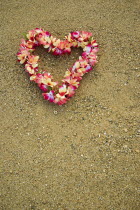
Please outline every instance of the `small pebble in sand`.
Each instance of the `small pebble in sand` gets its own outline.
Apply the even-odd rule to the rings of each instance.
[[[56,116],[58,112],[55,110],[54,109],[54,113]]]

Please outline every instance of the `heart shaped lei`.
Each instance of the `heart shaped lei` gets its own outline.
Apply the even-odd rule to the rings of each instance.
[[[96,54],[98,50],[98,46],[96,42],[92,37],[92,33],[84,31],[77,31],[69,33],[68,36],[65,36],[65,40],[56,39],[47,31],[37,28],[33,30],[30,30],[26,36],[26,39],[22,39],[20,46],[19,52],[17,54],[18,60],[20,63],[25,65],[25,69],[29,74],[31,80],[38,84],[39,88],[43,91],[42,95],[43,95],[45,99],[56,104],[60,105],[64,104],[75,94],[75,90],[79,87],[79,82],[84,74],[92,70],[92,68],[97,62],[97,58]],[[55,55],[61,55],[66,53],[70,54],[72,46],[77,48],[80,47],[84,50],[82,54],[72,67],[68,69],[65,73],[64,78],[62,81],[62,85],[58,87],[58,91],[56,93],[55,88],[59,83],[54,81],[52,75],[46,71],[39,72],[38,66],[39,56],[33,55],[32,53],[36,47],[42,45],[48,51],[46,52],[51,52]]]

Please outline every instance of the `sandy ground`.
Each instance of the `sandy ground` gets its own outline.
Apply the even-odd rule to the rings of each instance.
[[[1,0],[1,31],[2,43],[1,50],[2,54],[1,75],[1,131],[1,199],[0,210],[23,210],[27,209],[46,210],[135,210],[140,209],[139,195],[140,191],[139,184],[139,160],[140,150],[138,141],[140,132],[138,121],[140,117],[139,101],[138,97],[140,72],[138,68],[139,60],[139,47],[138,43],[140,35],[138,26],[139,14],[138,0],[60,0],[26,0]],[[22,67],[16,60],[16,55],[23,34],[36,27],[40,27],[51,32],[55,36],[62,38],[71,31],[80,30],[91,31],[101,47],[98,56],[98,63],[92,72],[85,76],[75,96],[65,105],[60,107],[43,100],[41,93],[36,84],[32,83]],[[44,51],[41,49],[37,51],[41,58],[40,68],[44,66],[58,79],[62,78],[66,69],[71,66],[78,57],[80,51],[74,51],[72,55],[59,58],[49,55],[45,55]]]

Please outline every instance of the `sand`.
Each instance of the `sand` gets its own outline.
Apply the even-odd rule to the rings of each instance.
[[[32,0],[28,1],[14,0],[1,0],[1,31],[2,43],[1,50],[2,54],[1,71],[1,93],[0,97],[1,105],[1,176],[1,210],[28,210],[32,209],[39,210],[134,210],[140,209],[139,194],[139,159],[140,155],[139,140],[140,129],[139,124],[140,114],[138,93],[140,73],[139,68],[139,39],[140,35],[139,24],[139,0],[124,0],[120,1],[112,0],[58,0]],[[80,30],[90,31],[99,44],[98,63],[92,72],[85,75],[75,96],[64,106],[57,106],[44,100],[39,89],[29,78],[23,67],[16,60],[16,54],[19,48],[20,41],[24,34],[35,27],[40,27],[51,32],[55,36],[61,39],[71,31]],[[41,58],[40,68],[46,67],[53,74],[55,79],[62,79],[65,72],[80,55],[80,51],[76,50],[69,56],[58,58],[45,54],[43,49],[39,49],[37,53]]]

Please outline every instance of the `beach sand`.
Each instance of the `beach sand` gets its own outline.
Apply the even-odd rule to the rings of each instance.
[[[136,210],[140,209],[139,194],[139,161],[140,149],[138,140],[140,132],[138,121],[140,117],[139,101],[138,97],[140,72],[138,68],[139,60],[139,43],[140,31],[138,27],[139,13],[139,0],[124,0],[120,1],[112,0],[52,0],[32,0],[28,1],[14,0],[1,0],[1,30],[2,44],[1,49],[2,55],[1,72],[1,93],[0,97],[1,105],[1,134],[1,202],[0,210],[23,210],[27,209],[44,210],[129,210]],[[39,89],[35,83],[29,81],[29,77],[22,66],[17,62],[16,54],[19,48],[20,41],[25,33],[37,27],[49,31],[55,36],[62,39],[71,31],[81,30],[90,31],[99,44],[98,62],[93,71],[85,75],[75,95],[66,105],[60,106],[52,104],[44,100]],[[59,58],[45,54],[43,49],[38,49],[37,53],[41,58],[40,68],[46,68],[53,74],[55,79],[62,80],[65,70],[70,67],[80,54],[80,50],[74,50],[72,55]]]

